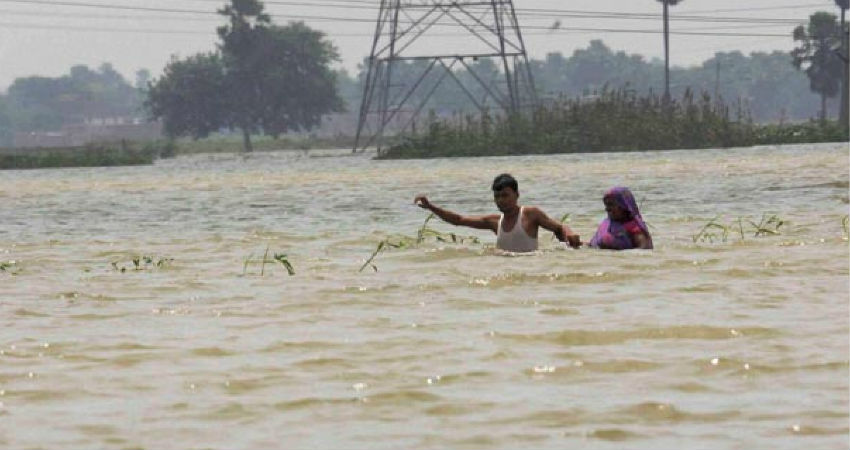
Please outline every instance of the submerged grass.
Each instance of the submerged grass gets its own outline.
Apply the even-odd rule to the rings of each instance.
[[[17,261],[13,260],[7,261],[0,261],[0,272],[7,273],[11,275],[16,275],[20,272],[20,268]]]
[[[763,214],[758,223],[750,219],[742,217],[737,218],[728,223],[724,223],[720,221],[720,216],[716,216],[703,226],[698,233],[692,236],[693,242],[706,242],[713,243],[717,241],[726,243],[731,235],[738,235],[742,241],[746,239],[748,233],[752,233],[753,238],[781,234],[780,228],[787,224],[788,222],[773,214]]]
[[[112,261],[111,264],[114,270],[119,272],[124,273],[128,270],[140,271],[165,268],[169,266],[174,262],[174,258],[160,258],[149,256],[137,256],[130,259],[131,266],[126,266],[120,261]]]
[[[722,99],[712,99],[707,93],[696,97],[692,91],[687,91],[682,98],[666,103],[657,95],[639,96],[633,91],[625,89],[613,90],[605,89],[590,101],[561,97],[525,116],[493,116],[486,112],[479,115],[456,116],[438,121],[434,116],[422,133],[403,136],[401,143],[389,147],[378,155],[378,159],[396,159],[462,156],[485,156],[587,152],[714,148],[779,144],[823,142],[847,142],[848,136],[837,121],[814,121],[805,123],[764,125],[754,123],[742,100],[730,105]]]
[[[424,243],[429,237],[434,239],[437,242],[461,244],[469,243],[480,244],[480,239],[475,236],[463,236],[451,232],[447,233],[441,232],[429,227],[428,224],[435,216],[432,212],[426,219],[414,237],[402,235],[400,236],[388,237],[378,243],[376,248],[367,260],[359,268],[358,272],[362,272],[367,267],[371,267],[376,273],[379,269],[373,262],[379,254],[389,249],[400,249],[415,248]]]
[[[242,275],[245,276],[248,272],[248,266],[252,264],[258,264],[261,266],[259,276],[265,276],[265,266],[268,264],[273,264],[278,263],[282,265],[287,272],[289,276],[295,275],[294,267],[288,259],[288,255],[281,253],[273,253],[271,260],[269,257],[270,246],[267,246],[263,254],[262,258],[255,260],[253,257],[253,253],[246,257],[243,264],[243,270]]]

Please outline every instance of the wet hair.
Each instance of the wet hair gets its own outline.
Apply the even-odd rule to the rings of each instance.
[[[505,188],[508,187],[512,188],[515,192],[519,192],[518,188],[518,184],[515,178],[508,174],[504,173],[497,176],[494,180],[492,186],[492,190],[496,192],[500,191]]]

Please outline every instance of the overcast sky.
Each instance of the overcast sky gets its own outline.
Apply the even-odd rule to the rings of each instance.
[[[59,76],[76,64],[85,64],[95,68],[107,61],[132,82],[136,71],[145,67],[157,77],[172,55],[182,57],[215,48],[215,27],[223,21],[212,13],[225,2],[221,0],[0,0],[0,89],[5,90],[15,78],[32,75]],[[698,64],[719,51],[742,50],[745,54],[753,51],[790,50],[794,44],[790,36],[795,22],[805,23],[811,13],[820,10],[838,12],[833,0],[685,0],[672,9],[671,31],[728,34],[732,36],[704,35],[671,35],[671,60],[674,65],[686,66]],[[648,58],[663,57],[662,35],[650,33],[661,29],[661,19],[655,16],[647,18],[605,18],[604,12],[660,14],[661,4],[656,0],[514,0],[530,57],[543,58],[548,52],[559,51],[567,56],[593,39],[603,39],[611,48],[644,55]],[[302,19],[310,26],[324,31],[340,50],[343,67],[352,71],[369,52],[379,0],[269,0],[266,7],[276,23]],[[445,41],[462,51],[466,37],[444,36]],[[114,7],[161,9],[163,11],[141,11]],[[558,10],[543,13],[539,9]]]

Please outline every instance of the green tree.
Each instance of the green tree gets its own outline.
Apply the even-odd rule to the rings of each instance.
[[[669,65],[669,6],[675,6],[683,0],[656,0],[663,4],[664,49],[665,57],[665,92],[664,97],[665,101],[670,101],[670,88]]]
[[[850,0],[835,0],[836,5],[841,9],[841,40],[842,44],[840,57],[844,66],[842,81],[841,106],[840,121],[845,130],[850,129],[850,89],[847,84],[850,84],[850,55],[850,42],[847,41],[850,39],[850,31],[847,27],[846,13],[850,5]]]
[[[794,68],[790,52],[777,50],[770,52],[756,52],[745,54],[739,51],[719,52],[701,65],[684,68],[671,67],[671,97],[680,98],[689,86],[693,92],[716,93],[730,105],[739,99],[752,114],[754,120],[759,122],[798,121],[817,116],[820,109],[820,97],[811,91],[806,74]],[[536,84],[542,96],[552,99],[560,97],[573,97],[601,91],[605,85],[612,89],[628,86],[628,90],[643,96],[651,91],[664,94],[664,61],[659,58],[648,60],[639,55],[612,50],[599,40],[566,56],[558,52],[548,54],[544,59],[530,61]],[[448,80],[433,95],[423,111],[431,109],[441,116],[454,110],[468,112],[475,111],[474,105]],[[359,105],[365,66],[360,66],[359,77],[339,73],[340,84],[349,105]],[[399,85],[412,86],[423,67],[399,62],[393,67]],[[486,81],[503,79],[499,69],[490,59],[482,58],[470,66]],[[442,74],[436,68],[409,101],[414,107],[420,104],[433,81]],[[485,98],[485,92],[478,90],[475,83],[469,83],[478,99]],[[466,81],[470,77],[464,69],[455,70],[457,77]]]
[[[0,147],[10,147],[13,142],[13,126],[11,116],[8,109],[6,99],[4,96],[0,96]]]
[[[834,51],[839,45],[840,33],[835,15],[824,12],[818,12],[810,16],[810,20],[807,26],[798,26],[793,33],[794,40],[800,43],[798,47],[791,51],[794,66],[798,69],[804,71],[810,80],[810,89],[821,96],[821,120],[827,120],[827,99],[834,97],[838,94],[843,72],[842,61]]]
[[[265,55],[257,51],[265,31],[271,24],[271,17],[263,12],[265,6],[257,0],[231,0],[231,3],[217,12],[228,18],[228,24],[218,28],[217,32],[220,39],[219,49],[222,55],[228,76],[226,82],[226,92],[228,96],[228,106],[233,108],[226,125],[242,129],[244,150],[248,153],[252,151],[250,135],[256,132],[260,121],[261,110],[257,107],[262,104],[264,92],[259,89],[257,77],[260,76],[261,66]]]
[[[252,132],[261,132],[276,137],[289,131],[308,130],[320,125],[322,116],[330,112],[343,111],[343,103],[337,92],[336,72],[330,68],[331,63],[339,58],[331,43],[323,39],[323,33],[311,29],[301,22],[295,22],[285,26],[273,26],[260,29],[254,46],[246,49],[239,59],[236,67],[230,66],[225,52],[225,66],[228,70],[228,91],[231,95],[230,106],[234,114],[232,124],[242,129],[246,139],[246,150],[250,152],[250,139],[244,133],[246,129]]]
[[[151,85],[147,104],[152,116],[164,119],[166,131],[172,136],[189,135],[201,138],[217,128],[241,129],[245,152],[252,152],[251,133],[262,133],[276,137],[289,131],[308,130],[320,124],[322,115],[344,109],[337,91],[337,75],[329,66],[339,58],[337,52],[323,34],[297,21],[281,27],[273,25],[261,2],[254,0],[233,0],[218,12],[229,19],[227,25],[217,28],[220,41],[217,52],[185,61],[174,61],[162,77]],[[208,89],[215,89],[215,100],[204,99]],[[187,86],[183,81],[194,78],[200,87]]]
[[[162,119],[164,131],[168,136],[191,136],[196,139],[208,136],[212,132],[217,131],[228,123],[228,105],[226,95],[227,84],[224,65],[218,53],[196,54],[184,60],[172,59],[164,70],[164,75],[154,83],[149,83],[145,105],[153,118]]]
[[[137,90],[142,91],[146,90],[151,79],[151,74],[149,70],[145,69],[140,69],[135,72],[135,82],[134,86]]]
[[[10,107],[14,114],[15,128],[20,131],[46,131],[55,130],[66,124],[81,123],[88,119],[135,116],[141,103],[135,90],[110,64],[104,64],[95,71],[83,65],[73,66],[68,74],[58,78],[38,77],[17,78],[8,90],[8,99]]]
[[[7,91],[7,98],[10,110],[16,112],[13,121],[15,130],[27,132],[34,131],[47,131],[59,129],[65,121],[60,106],[62,101],[72,97],[64,91],[59,80],[46,77],[33,76],[29,77],[16,79]]]

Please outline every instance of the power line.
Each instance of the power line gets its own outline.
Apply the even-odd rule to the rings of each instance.
[[[706,13],[737,12],[759,11],[793,9],[806,9],[818,7],[827,7],[822,3],[816,3],[818,4],[794,5],[765,7],[732,8],[728,9],[701,10],[695,11],[691,11],[691,13],[695,13],[702,14]]]
[[[0,14],[5,15],[45,18],[68,18],[96,20],[108,19],[149,20],[183,21],[204,22],[210,23],[215,22],[221,22],[225,17],[184,17],[160,15],[153,16],[149,15],[107,14],[95,14],[64,12],[49,12],[26,10],[0,9]]]
[[[136,20],[181,21],[208,22],[206,23],[220,22],[225,18],[221,17],[180,17],[159,15],[153,16],[148,15],[94,14],[66,12],[49,12],[37,11],[0,9],[0,14],[5,15],[45,18],[76,18],[86,20],[113,20],[117,19]],[[770,24],[762,24],[760,25],[738,25],[724,27],[720,26],[685,28],[679,31],[711,31],[744,29],[763,28],[776,28],[786,25]],[[451,36],[462,36],[467,35],[464,33],[456,33]],[[372,36],[372,34],[358,34],[355,36]],[[545,30],[554,30],[551,26],[547,25]],[[531,29],[539,29],[539,27],[535,27]]]
[[[181,34],[214,35],[214,30],[206,31],[133,28],[95,27],[65,25],[55,25],[11,22],[0,22],[0,27],[24,29],[64,30],[71,31],[140,33],[161,34]],[[602,32],[608,33],[647,34],[662,34],[661,30],[636,29],[597,28],[563,27],[557,29],[533,28],[537,30],[545,30],[545,32],[525,33],[529,35],[542,35],[566,33],[586,33],[590,34]],[[730,37],[789,37],[789,34],[756,33],[731,33],[704,31],[671,31],[670,34],[678,35],[699,36]],[[357,33],[334,33],[333,35],[339,37],[369,37],[373,34]],[[433,36],[450,37],[465,36],[461,33],[445,33],[441,34],[433,34]]]
[[[0,2],[39,5],[64,6],[131,11],[148,13],[153,12],[179,14],[204,14],[206,18],[168,17],[157,16],[157,20],[215,20],[214,16],[220,16],[218,12],[187,9],[121,5],[55,0],[0,0]],[[63,29],[71,31],[127,32],[140,33],[190,34],[210,34],[210,32],[187,30],[96,28],[68,25],[61,27],[53,25],[0,23],[0,26],[22,29]],[[587,27],[561,27],[526,25],[522,29],[544,31],[545,33],[525,33],[532,35],[539,35],[555,33],[611,33],[660,34],[661,30],[649,29],[603,28]],[[644,20],[656,18],[653,14],[544,9],[526,9],[526,11],[549,11],[545,16],[548,20],[553,17],[590,18],[624,18]],[[672,31],[670,34],[679,35],[726,37],[787,37],[789,34],[753,33],[738,33],[718,32],[725,29],[739,29],[735,27],[705,27]],[[764,23],[766,28],[799,22],[792,19],[760,19],[724,17],[679,16],[675,18],[701,22]],[[317,15],[281,14],[271,14],[276,18],[340,22],[374,23],[374,18],[338,17]],[[68,13],[52,13],[63,17],[73,17],[87,19],[154,19],[154,16],[122,15],[91,15]],[[366,1],[348,0],[331,0],[335,3],[315,2],[329,6],[341,6],[337,3],[356,3],[347,7],[367,8],[374,9],[373,6],[362,6]],[[304,2],[279,0],[265,2],[269,4],[298,5],[310,5]],[[436,22],[434,27],[459,27],[459,24],[452,22]],[[6,11],[7,14],[26,15],[25,11]],[[347,34],[346,36],[372,36],[372,34]],[[43,16],[51,13],[30,13]],[[218,2],[221,0],[193,0]],[[534,17],[541,14],[528,13]],[[458,36],[466,34],[443,34]],[[754,24],[745,28],[755,28]],[[343,36],[334,32],[333,36]]]
[[[217,11],[196,10],[165,8],[137,6],[114,5],[91,3],[79,3],[66,1],[50,0],[0,0],[0,2],[11,3],[18,3],[38,5],[61,6],[88,8],[113,9],[120,10],[154,12],[181,13],[186,14],[201,14],[218,15]]]
[[[531,17],[591,19],[609,18],[614,19],[637,20],[654,20],[660,18],[661,14],[647,13],[632,13],[554,9],[544,9],[526,8],[517,12],[522,15]],[[216,11],[139,6],[115,5],[96,3],[63,1],[59,0],[0,0],[0,2],[29,4],[36,5],[64,6],[85,8],[108,9],[143,12],[162,12],[180,14],[192,14],[219,15]],[[724,22],[758,23],[797,24],[801,20],[794,19],[772,18],[722,17],[684,15],[672,15],[671,19],[675,21]],[[375,18],[340,17],[317,15],[294,15],[270,14],[271,16],[310,20],[353,22],[373,23]],[[279,1],[266,3],[272,4],[301,5],[316,6],[316,4],[306,4],[302,2],[294,2]],[[339,5],[326,4],[325,7],[339,7]]]
[[[52,30],[92,32],[128,33],[133,34],[137,33],[150,34],[173,34],[215,36],[215,31],[203,32],[188,30],[145,29],[135,28],[90,27],[66,25],[59,25],[31,24],[11,22],[0,22],[0,27],[15,29],[36,29],[54,31]]]
[[[355,9],[359,9],[378,10],[374,1],[364,0],[335,0],[325,1],[319,0],[311,2],[278,0],[269,0],[262,3],[267,5],[310,6],[322,6]],[[822,3],[811,3],[809,4],[781,5],[765,7],[757,7],[735,8],[704,10],[690,11],[691,14],[697,13],[698,14],[727,12],[774,11],[792,9],[805,9],[817,7],[827,7]],[[221,0],[189,0],[192,1],[216,3],[221,3]],[[616,14],[619,12],[607,11],[587,11],[593,13]],[[517,8],[517,12],[526,11],[528,8]],[[451,2],[446,2],[446,4],[451,4]]]

